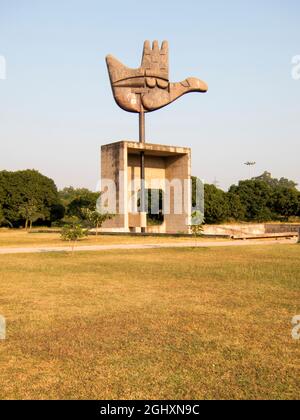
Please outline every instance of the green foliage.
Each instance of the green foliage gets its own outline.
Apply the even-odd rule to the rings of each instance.
[[[2,207],[0,207],[0,226],[4,223],[5,219]]]
[[[145,203],[147,203],[147,224],[150,226],[156,226],[161,225],[164,221],[164,217],[162,209],[163,209],[163,191],[160,189],[145,189]],[[141,191],[138,192],[137,207],[139,208],[141,204]],[[152,206],[154,210],[158,209],[158,213],[152,213]]]
[[[88,208],[84,208],[80,210],[85,219],[88,223],[89,227],[97,229],[96,230],[96,235],[98,235],[98,229],[102,226],[104,222],[113,218],[114,216],[113,214],[105,213],[101,213],[96,210],[91,210]]]
[[[91,192],[93,194],[89,189],[85,188],[75,188],[71,186],[70,187],[66,187],[58,192],[61,203],[63,204],[66,209],[68,206],[72,201],[81,197],[86,197],[90,196]]]
[[[203,216],[200,211],[196,211],[192,213],[192,223],[190,227],[192,233],[195,238],[195,242],[197,239],[197,237],[202,235],[204,228],[203,229],[204,220]]]
[[[192,181],[192,207],[195,208],[197,203],[196,204],[197,199],[196,201],[197,187],[197,180],[198,178],[193,176],[191,177]]]
[[[78,196],[71,201],[67,206],[67,207],[66,211],[68,216],[74,216],[80,219],[84,219],[84,215],[82,212],[82,208],[86,209],[87,208],[93,211],[96,209],[97,200],[98,200],[100,195],[99,193],[95,193],[88,190],[84,190],[84,194],[83,192],[82,195]]]
[[[61,238],[62,240],[72,242],[72,252],[74,249],[75,243],[80,239],[85,238],[88,234],[88,233],[87,229],[84,229],[80,224],[73,222],[75,223],[73,223],[69,225],[65,225],[62,229],[61,234]]]
[[[163,192],[161,189],[157,190],[151,189],[147,189],[145,190],[146,198],[146,203],[148,199],[148,206],[147,223],[152,226],[156,225],[160,225],[164,222],[163,207]],[[152,214],[152,207],[158,210],[158,214]]]
[[[206,184],[204,188],[205,194],[205,217],[206,223],[211,224],[221,223],[227,221],[229,218],[230,213],[228,200],[225,192],[218,188],[214,185]]]
[[[25,227],[27,230],[29,222],[30,224],[30,228],[32,228],[32,223],[38,220],[39,219],[44,219],[44,215],[40,212],[38,208],[37,201],[33,199],[30,199],[29,201],[20,206],[19,213],[22,218],[25,219]]]
[[[253,180],[263,181],[264,182],[273,188],[278,187],[282,187],[290,189],[296,189],[297,185],[298,184],[293,181],[283,177],[279,179],[273,178],[272,177],[271,173],[265,171],[263,174],[257,177],[253,178]]]
[[[227,195],[228,204],[229,208],[229,219],[235,221],[241,221],[245,220],[246,214],[246,209],[245,205],[241,202],[239,195],[232,192],[228,192]]]
[[[240,181],[238,186],[232,186],[229,191],[231,194],[235,194],[239,196],[241,202],[245,208],[245,220],[250,221],[263,222],[272,220],[274,217],[272,210],[272,187],[267,183],[262,180],[252,180]]]
[[[35,222],[42,222],[49,225],[54,222],[58,224],[62,219],[71,225],[74,223],[74,218],[79,222],[84,220],[98,231],[104,221],[110,219],[113,215],[96,211],[96,204],[100,193],[95,193],[85,188],[79,188],[67,187],[58,193],[57,189],[53,181],[34,170],[26,170],[16,172],[0,171],[0,226],[9,225],[14,227],[31,225]],[[213,185],[205,184],[205,217],[208,224],[230,221],[250,221],[263,222],[271,220],[287,220],[300,216],[300,193],[296,187],[296,183],[285,178],[276,179],[272,177],[270,173],[266,172],[260,176],[246,181],[240,181],[238,185],[233,185],[227,193]],[[146,190],[146,198],[149,207],[148,224],[159,224],[163,222],[162,206],[163,200],[163,193],[159,189],[158,200],[159,215],[151,215],[151,190]],[[194,208],[196,203],[196,178],[192,177],[192,201]]]
[[[200,225],[191,225],[191,231],[194,236],[197,237],[201,235],[202,235],[204,229],[202,224],[198,224]]]
[[[40,214],[40,218],[49,224],[54,220],[51,214],[51,207],[60,203],[56,186],[55,187],[54,181],[35,170],[25,170],[16,172],[2,171],[0,173],[0,207],[2,207],[3,213],[6,220],[16,227],[24,224],[26,220],[24,207],[28,206],[29,202],[34,201],[36,207],[35,212]]]
[[[0,227],[3,226],[8,226],[12,227],[11,223],[5,218],[4,213],[2,207],[0,207]]]
[[[229,221],[264,222],[272,220],[280,220],[284,221],[290,218],[300,216],[300,193],[296,187],[296,183],[285,178],[276,179],[272,177],[270,173],[266,172],[259,177],[244,181],[240,181],[238,185],[232,185],[227,193],[213,185],[205,184],[205,219],[207,224],[221,223]],[[195,207],[196,197],[196,178],[192,177],[192,203]]]
[[[300,193],[294,188],[290,188],[282,186],[277,186],[274,190],[273,195],[273,199],[272,208],[273,212],[277,214],[278,217],[283,219],[288,220],[289,217],[297,215],[300,210]]]
[[[65,214],[65,208],[63,204],[59,203],[52,205],[50,211],[50,217],[52,221],[60,221],[64,218]]]

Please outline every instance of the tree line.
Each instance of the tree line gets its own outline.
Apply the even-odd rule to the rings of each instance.
[[[82,209],[86,209],[95,210],[99,193],[94,193],[85,188],[77,189],[70,187],[66,188],[61,191],[58,190],[53,180],[43,175],[34,169],[14,172],[6,171],[0,171],[0,226],[21,227],[30,227],[34,224],[39,225],[50,226],[61,225],[75,219],[79,219],[83,218]]]
[[[214,185],[208,184],[204,185],[205,199],[205,223],[210,224],[215,224],[227,222],[258,222],[279,221],[284,222],[295,219],[300,216],[300,193],[295,182],[284,178],[277,179],[272,177],[270,173],[266,172],[260,176],[247,180],[240,181],[237,185],[232,185],[227,192],[223,191]],[[193,205],[195,202],[195,186],[196,178],[193,178]]]
[[[98,216],[94,214],[99,194],[84,188],[67,187],[59,192],[54,181],[35,170],[14,171],[0,171],[0,226],[21,227],[29,227],[33,225],[56,226],[62,226],[67,223]],[[210,224],[235,221],[240,222],[265,222],[273,220],[286,221],[296,217],[300,217],[300,194],[296,183],[285,178],[277,179],[272,177],[270,173],[266,172],[262,175],[248,180],[240,181],[238,185],[234,185],[226,192],[210,184],[205,184],[205,223]],[[193,177],[193,203],[195,200],[195,184],[196,178]],[[101,223],[94,220],[94,224]]]

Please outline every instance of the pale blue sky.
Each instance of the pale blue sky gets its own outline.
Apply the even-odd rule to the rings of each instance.
[[[180,81],[189,76],[199,77],[207,82],[210,90],[207,95],[193,94],[185,96],[167,108],[147,116],[147,140],[151,142],[188,146],[193,150],[192,173],[212,183],[216,177],[223,189],[249,175],[248,169],[242,164],[248,160],[257,160],[256,175],[268,170],[278,177],[285,176],[300,182],[300,82],[291,79],[292,57],[300,54],[300,0],[238,0],[135,1],[58,0],[46,1],[0,0],[0,55],[5,56],[7,63],[7,81],[0,80],[0,169],[12,170],[34,168],[53,178],[60,188],[67,185],[84,186],[94,189],[99,178],[100,146],[105,143],[138,137],[137,116],[123,111],[116,106],[112,97],[104,59],[109,52],[131,67],[139,67],[144,39],[170,40],[170,81]]]

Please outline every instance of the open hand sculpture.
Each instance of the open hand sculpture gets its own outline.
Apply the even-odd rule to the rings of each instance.
[[[126,111],[135,113],[150,112],[157,110],[171,103],[183,95],[190,92],[207,92],[208,88],[206,83],[196,78],[188,78],[181,82],[177,83],[169,83],[168,41],[163,42],[161,48],[159,48],[158,40],[153,42],[152,49],[149,41],[145,40],[141,67],[137,69],[131,69],[125,66],[110,54],[106,58],[107,65],[114,97],[117,104]]]

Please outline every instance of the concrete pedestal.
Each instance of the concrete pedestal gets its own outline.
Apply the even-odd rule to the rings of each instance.
[[[152,227],[146,227],[146,214],[138,212],[137,203],[138,192],[140,191],[140,152],[145,152],[145,189],[160,189],[163,193],[164,223],[156,229],[161,233],[189,233],[189,229],[191,214],[191,152],[189,148],[144,143],[144,144],[132,141],[121,141],[116,143],[108,144],[101,147],[101,189],[103,193],[103,205],[112,200],[107,191],[115,189],[115,217],[103,225],[103,231],[122,232],[138,231],[145,226],[147,231],[153,231]]]

